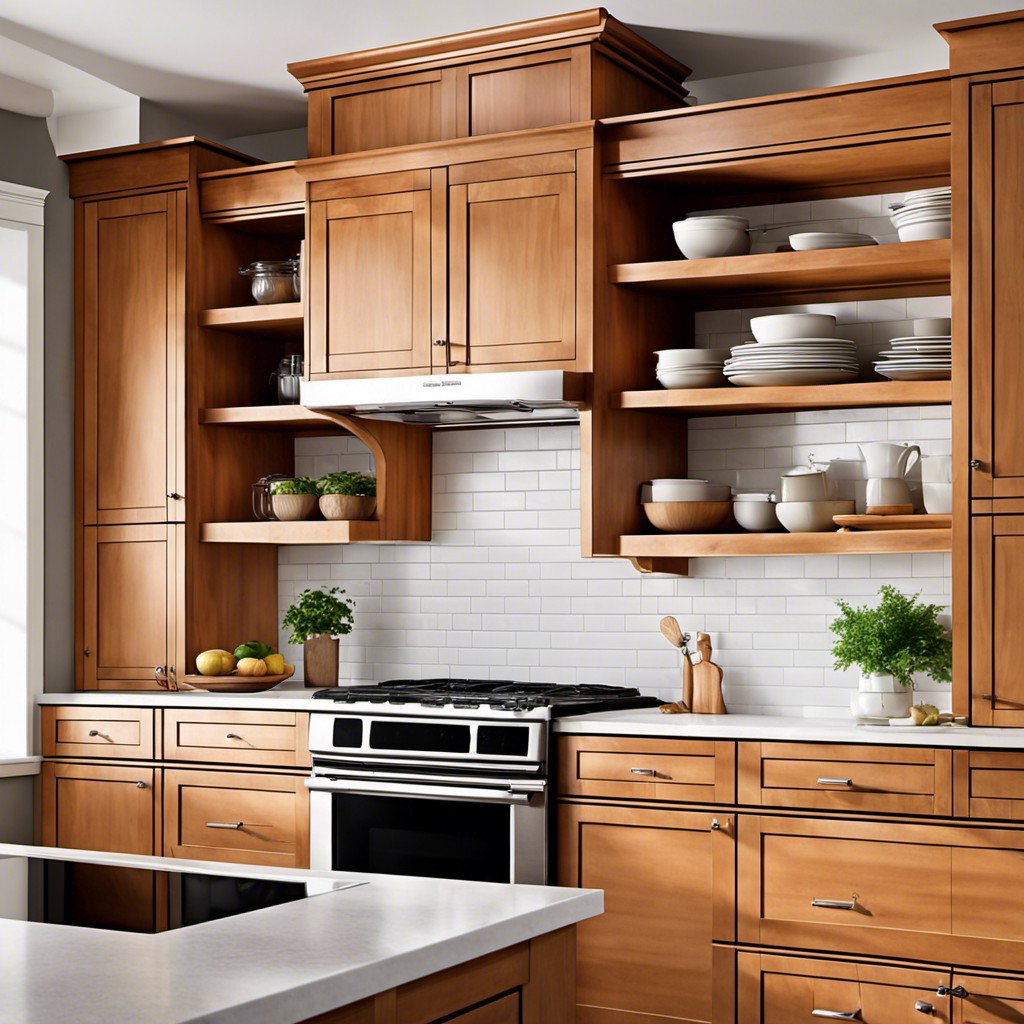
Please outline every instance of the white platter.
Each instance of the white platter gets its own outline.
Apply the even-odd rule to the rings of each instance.
[[[755,371],[730,376],[731,383],[743,386],[773,386],[820,385],[847,382],[858,377],[858,372],[853,370],[807,369],[805,370]]]
[[[875,369],[881,375],[897,381],[914,381],[945,380],[951,378],[951,368],[939,369],[900,369],[880,365]]]
[[[855,348],[855,342],[849,339],[835,338],[801,338],[795,339],[745,343],[731,347],[733,355],[738,351],[758,351],[789,348],[800,349],[808,347],[834,350],[838,347],[850,347]]]
[[[901,342],[925,343],[930,342],[944,342],[951,343],[951,335],[942,335],[932,336],[922,335],[920,336],[902,336],[889,339],[890,344]]]

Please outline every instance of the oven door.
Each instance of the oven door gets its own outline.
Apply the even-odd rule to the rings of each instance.
[[[546,880],[546,785],[541,779],[509,780],[422,781],[393,778],[382,780],[316,774],[305,782],[310,791],[310,867],[316,869],[394,874],[469,880],[544,884]]]

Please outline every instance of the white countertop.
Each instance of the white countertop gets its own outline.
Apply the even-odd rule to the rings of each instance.
[[[327,878],[365,884],[234,917],[153,935],[133,934],[0,919],[0,1023],[17,1024],[290,1024],[601,913],[604,894],[593,890],[443,880],[397,876],[274,869],[0,844],[0,856],[42,856],[156,869],[296,879]]]
[[[302,682],[289,679],[269,690],[255,693],[228,693],[188,691],[77,691],[64,693],[54,692],[43,694],[38,699],[38,703],[44,705],[82,705],[87,706],[229,708],[240,710],[325,711],[334,710],[332,702],[311,699],[316,688],[306,688]]]
[[[721,715],[665,714],[654,708],[575,716],[557,720],[554,728],[557,733],[717,739],[799,741],[844,743],[915,745],[942,747],[1022,749],[1024,745],[1024,730],[958,726],[919,727],[907,726],[861,726],[850,720],[822,720],[794,717],[734,714]]]

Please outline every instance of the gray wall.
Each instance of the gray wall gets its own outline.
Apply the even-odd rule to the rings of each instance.
[[[29,844],[33,842],[33,776],[17,776],[0,779],[0,842]]]
[[[55,156],[44,120],[0,110],[0,179],[50,191],[45,208],[45,496],[44,647],[45,690],[65,691],[73,688],[73,281],[72,273],[73,233],[72,203],[68,197],[67,167]]]

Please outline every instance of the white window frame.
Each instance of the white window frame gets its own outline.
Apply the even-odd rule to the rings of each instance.
[[[24,758],[34,753],[36,704],[43,691],[44,531],[44,380],[43,369],[44,345],[44,203],[49,192],[23,185],[0,181],[0,227],[25,234],[26,283],[24,289],[25,306],[24,328],[15,328],[13,360],[23,353],[24,379],[5,377],[12,403],[24,401],[25,425],[23,436],[16,438],[17,450],[7,449],[13,460],[25,467],[24,505],[25,545],[12,545],[11,556],[23,562],[25,573],[25,630],[0,618],[0,646],[9,665],[0,677],[0,759]],[[5,489],[8,500],[18,493],[18,481],[11,479]],[[9,437],[4,442],[5,447],[13,442]],[[5,318],[9,327],[13,318]]]

